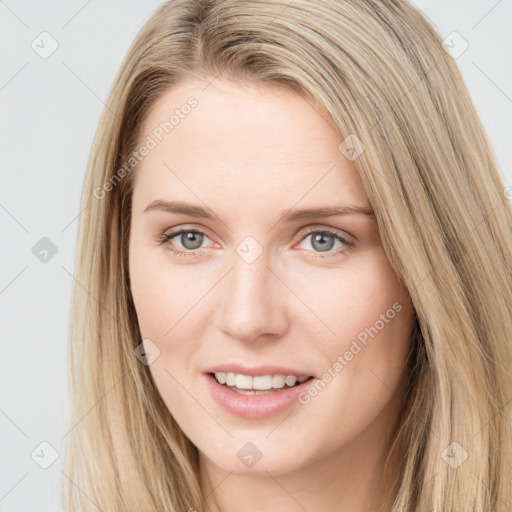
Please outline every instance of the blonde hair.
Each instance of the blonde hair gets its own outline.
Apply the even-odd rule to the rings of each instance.
[[[116,77],[92,147],[83,191],[70,334],[71,428],[67,436],[63,503],[66,510],[144,511],[202,510],[205,498],[201,493],[197,448],[186,438],[161,399],[147,367],[133,354],[141,339],[131,295],[127,261],[133,172],[118,173],[137,146],[147,111],[165,91],[186,79],[222,76],[236,81],[289,86],[323,108],[343,136],[354,135],[365,145],[362,154],[354,161],[376,216],[384,249],[397,275],[409,292],[417,317],[405,397],[389,459],[401,471],[392,498],[392,511],[506,511],[512,506],[511,376],[512,360],[512,214],[490,145],[454,60],[443,47],[442,40],[420,12],[405,0],[173,0],[162,4],[136,37]],[[448,446],[462,462],[457,468],[446,462]]]

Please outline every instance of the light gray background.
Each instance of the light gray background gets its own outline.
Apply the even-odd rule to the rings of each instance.
[[[61,511],[62,451],[69,428],[67,416],[67,332],[81,188],[91,144],[113,79],[130,44],[161,1],[37,1],[0,1],[0,138],[1,156],[0,220],[2,231],[0,301],[2,337],[0,403],[1,462],[0,483],[0,512]],[[512,0],[414,0],[415,4],[431,19],[444,39],[456,30],[470,45],[457,61],[495,150],[505,186],[512,186],[512,153],[510,131],[512,111]],[[32,253],[33,246],[43,237],[50,238],[58,252],[45,263]],[[58,42],[58,49],[45,60],[30,45],[49,48],[50,41],[38,36],[45,30]],[[41,442],[49,443],[55,450],[55,461],[45,470],[41,466],[52,462],[52,449]]]

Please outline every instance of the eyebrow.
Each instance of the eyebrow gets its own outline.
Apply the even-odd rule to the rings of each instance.
[[[341,206],[309,208],[291,211],[287,210],[282,212],[278,222],[291,222],[310,219],[346,215],[360,215],[375,219],[375,214],[372,208],[353,205],[341,205]],[[180,214],[198,218],[214,220],[218,217],[209,209],[194,205],[178,201],[170,201],[159,199],[148,204],[143,213],[151,211],[161,211],[169,213]]]

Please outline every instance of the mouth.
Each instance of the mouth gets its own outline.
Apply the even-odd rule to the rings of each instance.
[[[204,373],[207,388],[212,398],[224,411],[236,416],[248,419],[264,419],[284,412],[298,402],[300,396],[307,391],[308,387],[315,384],[316,378],[308,375],[263,375],[253,376],[216,371]]]
[[[295,388],[300,386],[314,378],[313,376],[307,376],[283,375],[279,374],[271,375],[253,376],[238,374],[231,372],[210,372],[208,375],[214,379],[217,383],[230,390],[236,393],[246,395],[257,395],[274,394],[279,393],[291,388]]]

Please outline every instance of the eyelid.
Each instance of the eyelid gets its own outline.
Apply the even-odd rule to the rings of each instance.
[[[203,226],[199,227],[193,225],[185,224],[181,224],[175,227],[167,229],[162,233],[162,237],[167,236],[172,237],[184,231],[191,232],[196,232],[207,236],[212,241],[214,237],[211,236],[209,229]]]
[[[328,232],[334,235],[335,234],[341,237],[353,242],[357,241],[356,237],[350,233],[344,230],[330,226],[323,225],[319,224],[313,224],[302,228],[306,232],[303,232],[301,239],[312,232]]]

